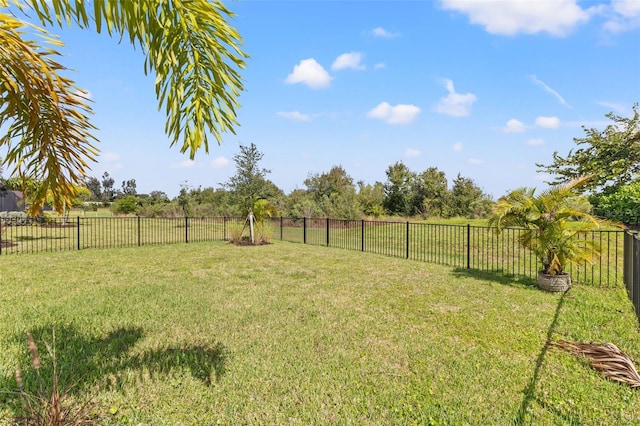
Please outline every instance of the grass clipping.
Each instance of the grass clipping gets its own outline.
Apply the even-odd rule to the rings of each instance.
[[[613,344],[609,343],[597,344],[599,343],[585,343],[566,341],[552,342],[552,344],[569,352],[577,356],[584,356],[592,367],[611,380],[626,384],[633,388],[640,388],[640,377],[630,357]]]

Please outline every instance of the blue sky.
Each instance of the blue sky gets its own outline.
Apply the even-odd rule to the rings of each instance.
[[[601,128],[608,123],[605,113],[630,114],[633,103],[640,101],[640,1],[511,0],[371,1],[244,1],[226,2],[237,15],[232,22],[244,39],[244,50],[251,56],[243,73],[245,90],[240,99],[237,134],[226,134],[221,146],[212,145],[208,155],[201,151],[193,162],[170,146],[164,131],[165,116],[157,108],[152,77],[143,75],[143,54],[124,42],[87,31],[54,29],[65,43],[63,64],[78,71],[72,76],[92,97],[101,154],[90,175],[100,177],[107,170],[119,185],[123,180],[136,179],[139,193],[161,190],[174,197],[184,181],[195,187],[217,187],[235,172],[232,156],[239,151],[239,144],[255,143],[264,154],[262,166],[273,171],[268,177],[286,192],[305,187],[303,182],[310,173],[323,173],[340,164],[356,181],[384,182],[386,167],[400,160],[417,173],[434,166],[445,172],[450,183],[459,174],[470,178],[495,198],[519,186],[542,186],[546,177],[537,173],[535,163],[551,163],[554,150],[564,155],[575,146],[572,138],[584,136],[582,125]]]

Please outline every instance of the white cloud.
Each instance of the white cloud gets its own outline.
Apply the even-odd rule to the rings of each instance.
[[[621,103],[615,102],[599,101],[595,101],[595,103],[608,109],[611,110],[617,111],[619,113],[625,114],[629,112],[629,108],[626,107],[626,106]]]
[[[300,121],[307,122],[312,120],[311,116],[307,114],[304,114],[298,111],[292,111],[288,112],[277,112],[277,116],[294,121]]]
[[[360,63],[363,58],[363,54],[359,52],[352,52],[348,53],[345,53],[337,57],[330,68],[335,71],[344,69],[363,70],[367,67]]]
[[[174,168],[192,168],[196,166],[196,162],[193,160],[187,159],[173,165],[171,166]]]
[[[456,117],[468,116],[472,105],[478,98],[472,93],[461,94],[457,93],[456,94],[452,79],[444,79],[444,84],[450,95],[440,98],[439,104],[435,107],[435,111],[441,113]]]
[[[611,5],[616,12],[621,15],[627,17],[640,17],[640,2],[637,0],[612,0]]]
[[[382,63],[376,63],[374,66],[374,68],[375,70],[382,69],[386,68],[386,64],[381,62]]]
[[[484,163],[484,161],[480,159],[474,158],[469,158],[468,161],[469,164],[474,165],[479,165]]]
[[[579,25],[588,21],[596,9],[583,9],[577,4],[578,0],[555,0],[551,1],[511,0],[496,1],[492,0],[440,0],[441,4],[444,9],[457,11],[468,15],[471,23],[483,26],[488,33],[501,35],[532,34],[544,32],[554,36],[562,36],[566,35]]]
[[[285,82],[289,84],[303,83],[313,89],[320,89],[328,87],[332,78],[322,66],[313,58],[303,60],[298,64],[294,66],[294,70],[286,78]]]
[[[224,157],[217,157],[212,160],[211,165],[212,168],[222,168],[226,167],[229,163],[228,159]]]
[[[371,33],[374,37],[385,38],[393,38],[398,36],[398,34],[390,32],[385,29],[381,27],[377,27],[371,31]]]
[[[453,146],[453,150],[458,152],[463,150],[463,144],[460,142],[456,142]]]
[[[105,161],[111,162],[112,161],[116,161],[120,159],[119,155],[116,154],[112,152],[106,152],[102,154],[101,154],[100,158]]]
[[[558,117],[550,116],[552,117],[538,116],[535,121],[536,125],[543,128],[554,129],[559,127],[560,125],[560,120]]]
[[[405,156],[408,157],[412,158],[419,157],[421,154],[421,152],[417,150],[410,148],[408,148],[405,153]]]
[[[399,104],[395,106],[392,106],[386,102],[383,102],[368,112],[367,117],[382,120],[390,124],[408,124],[414,121],[420,113],[421,111],[419,107],[413,105]]]
[[[605,30],[613,33],[617,33],[633,29],[640,26],[640,1],[636,0],[611,0],[610,8],[604,13],[608,15],[608,20],[604,25]]]
[[[537,85],[541,87],[548,93],[549,93],[555,97],[560,103],[568,108],[573,109],[573,107],[567,103],[563,97],[556,91],[550,87],[544,82],[540,80],[535,76],[537,75],[534,75],[530,76],[531,80]]]
[[[525,127],[524,123],[516,119],[511,119],[507,121],[506,125],[503,129],[504,132],[509,133],[520,133],[525,131]]]
[[[539,146],[544,145],[544,140],[539,138],[532,138],[534,139],[530,139],[524,142],[525,145],[530,146]]]

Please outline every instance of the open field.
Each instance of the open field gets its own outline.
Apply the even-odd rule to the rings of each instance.
[[[73,385],[71,396],[81,400],[91,395],[102,424],[435,424],[640,424],[640,398],[638,392],[605,379],[579,359],[547,345],[547,339],[612,342],[635,359],[640,359],[640,339],[636,317],[624,290],[576,286],[566,294],[548,294],[534,288],[529,280],[372,254],[276,241],[267,246],[239,247],[220,242],[45,253],[0,258],[0,391],[0,423],[8,422],[17,407],[15,369],[20,368],[27,387],[36,381],[24,335],[33,333],[43,359],[42,376],[51,375],[51,361],[44,348],[55,337],[56,359],[64,385]]]

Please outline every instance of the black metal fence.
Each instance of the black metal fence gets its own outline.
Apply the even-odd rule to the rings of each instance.
[[[523,229],[507,229],[498,236],[492,228],[481,226],[382,221],[348,220],[321,218],[274,218],[267,223],[269,238],[359,251],[446,265],[461,268],[495,272],[507,275],[535,277],[541,266],[537,258],[529,251],[522,248],[517,241]],[[0,254],[5,254],[120,247],[222,240],[229,239],[230,232],[236,232],[244,223],[244,218],[214,217],[149,218],[135,217],[78,217],[68,222],[61,219],[14,222],[5,219],[0,228]],[[593,231],[579,237],[599,244],[602,253],[594,262],[569,266],[574,282],[605,287],[624,286],[623,275],[624,253],[627,243],[623,231]]]
[[[280,238],[289,241],[347,249],[446,265],[460,268],[494,272],[506,275],[536,277],[542,265],[532,252],[521,247],[518,241],[523,229],[508,228],[498,235],[493,228],[482,226],[379,221],[323,219],[313,218],[295,219],[281,218],[276,226],[280,228]],[[583,240],[596,243],[600,248],[600,256],[591,263],[570,264],[568,270],[574,282],[602,287],[619,287],[623,285],[623,270],[624,230],[602,230],[589,232],[577,237]]]
[[[629,297],[633,304],[639,320],[640,322],[640,235],[636,232],[629,231],[625,233],[624,240],[624,281]]]

